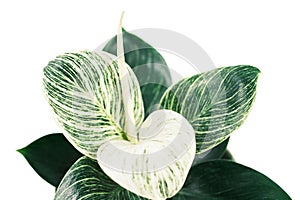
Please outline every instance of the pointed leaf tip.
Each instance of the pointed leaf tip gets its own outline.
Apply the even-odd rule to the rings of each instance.
[[[17,149],[16,151],[21,154],[23,155],[23,151],[25,150],[22,149]]]
[[[17,150],[17,152],[21,153],[25,158],[34,170],[45,180],[53,186],[57,187],[62,178],[71,165],[80,157],[82,156],[66,139],[62,134],[56,133],[58,134],[52,134],[44,136],[36,140],[30,144],[23,148]]]

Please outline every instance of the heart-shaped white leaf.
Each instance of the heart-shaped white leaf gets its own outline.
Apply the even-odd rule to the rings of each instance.
[[[59,123],[63,128],[64,134],[68,139],[81,153],[96,160],[96,153],[100,145],[104,139],[114,137],[127,139],[127,134],[123,131],[125,126],[125,117],[124,105],[132,104],[126,107],[133,116],[131,120],[138,130],[143,121],[144,116],[143,103],[137,79],[129,66],[124,63],[126,71],[122,81],[128,84],[127,90],[130,94],[127,98],[125,103],[122,97],[121,82],[116,57],[104,52],[100,55],[94,52],[82,51],[81,52],[67,53],[57,57],[44,68],[44,75],[43,82],[47,98],[55,113]]]
[[[123,140],[121,137],[108,140],[103,142],[98,151],[98,161],[100,166],[107,175],[113,180],[128,190],[143,197],[151,199],[164,199],[169,198],[176,194],[182,187],[186,178],[194,158],[196,145],[194,130],[187,120],[181,115],[173,111],[167,110],[159,110],[150,114],[143,124],[139,132],[139,141],[135,143]]]

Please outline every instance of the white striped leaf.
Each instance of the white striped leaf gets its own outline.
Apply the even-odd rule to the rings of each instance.
[[[99,147],[97,157],[99,164],[105,173],[109,176],[116,182],[125,188],[143,197],[151,199],[165,199],[173,196],[180,190],[183,185],[195,155],[195,141],[194,130],[187,120],[181,115],[175,112],[168,110],[159,110],[149,115],[139,131],[136,138],[134,134],[137,130],[135,124],[130,122],[133,114],[131,107],[136,104],[124,104],[125,116],[125,130],[131,141],[126,141],[121,138],[110,138],[103,142]],[[124,66],[125,62],[122,31],[122,26],[123,12],[118,30],[117,41],[117,47],[118,63],[121,81],[122,95],[123,99],[128,99],[132,96],[130,84],[122,78],[126,74]]]
[[[175,111],[183,115],[191,124],[195,130],[197,147],[195,152],[200,153],[212,148],[228,138],[230,134],[240,126],[247,116],[256,94],[256,87],[259,71],[257,68],[250,66],[233,66],[216,69],[196,75],[182,80],[169,88],[165,93],[160,102],[162,108]]]
[[[115,57],[106,53],[99,55],[95,53],[85,51],[74,53],[67,53],[50,62],[44,70],[44,86],[50,104],[55,112],[57,120],[64,129],[64,133],[73,145],[86,156],[95,159],[98,149],[98,162],[103,169],[115,182],[134,193],[150,199],[164,199],[175,195],[183,185],[195,155],[195,138],[193,129],[186,119],[179,114],[172,111],[163,110],[157,111],[150,115],[143,124],[143,106],[138,83],[134,74],[125,63],[113,61]],[[130,117],[130,129],[125,125]],[[129,135],[128,130],[134,130]],[[136,132],[136,136],[131,134]]]
[[[119,185],[113,181],[102,171],[97,162],[85,156],[84,156],[75,163],[72,166],[65,175],[59,186],[56,191],[54,200],[118,200],[143,200],[145,199],[134,194],[123,188]]]
[[[132,104],[129,112],[133,113],[133,119],[131,119],[137,129],[139,128],[143,121],[144,115],[143,104],[138,82],[134,74],[129,66],[125,64],[125,68],[128,71],[122,80],[128,84],[130,95],[125,101],[122,97],[121,84],[117,62],[114,56],[104,52],[100,55],[94,52],[82,51],[81,52],[67,53],[57,57],[48,63],[44,70],[44,75],[43,82],[47,98],[55,113],[56,119],[63,128],[63,132],[66,137],[81,153],[96,160],[96,153],[101,143],[105,139],[114,137],[127,139],[127,133],[123,132],[125,125],[125,119],[124,104]]]
[[[139,134],[139,142],[135,144],[124,140],[121,138],[111,140],[104,143],[100,147],[98,151],[98,161],[100,166],[107,175],[123,187],[132,192],[146,198],[153,199],[164,199],[172,197],[182,188],[194,158],[196,145],[195,140],[195,134],[193,128],[186,119],[176,112],[168,110],[159,110],[150,114],[141,127]]]

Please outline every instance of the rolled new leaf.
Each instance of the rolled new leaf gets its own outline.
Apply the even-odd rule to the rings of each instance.
[[[160,104],[162,108],[175,111],[183,115],[192,125],[196,133],[197,153],[201,153],[212,148],[227,139],[231,133],[241,125],[247,117],[255,97],[257,80],[260,71],[255,67],[244,65],[236,66],[220,68],[192,76],[177,83],[167,90],[161,100]]]
[[[147,117],[152,111],[156,109],[157,105],[166,89],[170,86],[172,82],[171,78],[171,74],[166,62],[159,52],[149,44],[140,38],[135,35],[128,32],[123,29],[123,36],[124,54],[126,63],[132,68],[139,82],[144,103],[145,117]],[[117,37],[115,36],[106,44],[103,50],[117,56]]]

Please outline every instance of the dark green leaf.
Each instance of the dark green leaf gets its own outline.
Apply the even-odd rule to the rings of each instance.
[[[157,105],[160,99],[164,92],[171,84],[171,77],[169,69],[165,61],[161,55],[150,45],[138,37],[128,32],[123,29],[123,33],[124,51],[126,63],[131,66],[136,75],[139,82],[143,98],[145,111],[145,117],[147,117],[151,111],[155,110],[156,103]],[[112,54],[117,55],[117,49],[116,36],[110,40],[103,49],[103,50]]]
[[[77,161],[69,170],[61,182],[56,192],[55,196],[55,200],[67,200],[71,199],[92,200],[140,200],[145,199],[130,192],[114,182],[102,171],[97,162],[89,158],[84,156]]]
[[[184,186],[180,192],[171,199],[176,200],[197,200],[201,199],[218,200],[259,200],[263,199],[278,200],[289,200],[291,199],[279,186],[266,176],[250,168],[230,161],[222,160],[215,160],[202,163],[192,168],[189,174]]]
[[[234,157],[232,155],[229,150],[226,150],[224,154],[221,159],[225,160],[229,160],[234,161]]]
[[[175,111],[183,115],[191,124],[195,130],[197,146],[196,153],[202,153],[226,140],[232,132],[238,128],[244,121],[248,115],[250,109],[256,94],[256,87],[259,71],[256,67],[241,65],[243,66],[236,66],[220,68],[192,76],[192,77],[184,79],[171,87],[166,91],[160,103],[162,108]]]
[[[26,159],[35,171],[45,180],[54,186],[57,187],[64,175],[76,160],[82,156],[66,139],[63,134],[57,133],[53,134],[47,135],[33,142],[26,147],[18,150]]]
[[[193,162],[192,166],[194,166],[202,162],[205,162],[210,160],[221,159],[225,154],[226,150],[229,140],[229,138],[215,147],[205,152],[200,154],[196,154],[196,155]]]

